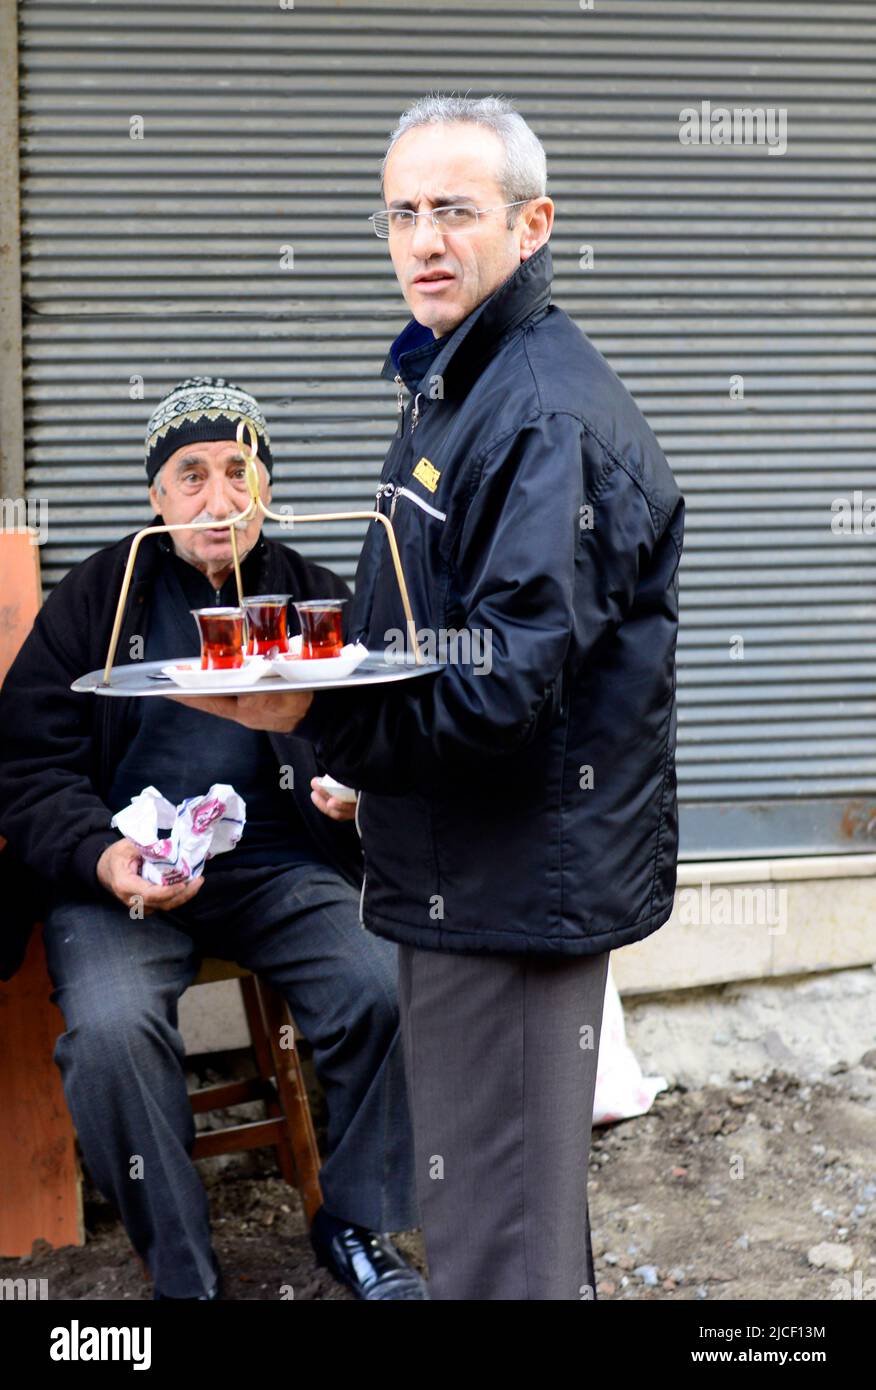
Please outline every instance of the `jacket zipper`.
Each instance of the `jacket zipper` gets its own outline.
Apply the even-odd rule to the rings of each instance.
[[[401,437],[403,432],[404,398],[404,383],[401,375],[397,373],[394,378],[397,386],[397,410],[398,414],[397,431],[397,437]]]
[[[396,437],[400,438],[403,433],[404,397],[405,385],[401,375],[397,373],[394,378],[397,388],[397,409],[398,417]],[[417,391],[411,413],[411,435],[419,424],[420,414],[420,407],[419,403],[422,393]]]
[[[362,886],[360,894],[359,911],[359,921],[361,928],[365,927],[363,912],[364,906],[364,898],[367,876],[364,869],[364,855],[363,857],[363,875]],[[360,810],[363,801],[364,793],[360,790],[358,794],[354,816],[354,824],[360,840],[361,846],[361,830],[359,822]]]
[[[375,494],[376,511],[382,511],[381,499],[384,497],[391,497],[393,494],[393,483],[387,483],[379,485]]]

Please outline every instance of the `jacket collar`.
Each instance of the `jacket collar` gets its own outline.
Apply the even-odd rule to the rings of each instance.
[[[146,538],[141,546],[136,565],[133,586],[143,583],[151,583],[154,577],[156,566],[177,557],[169,534],[158,534]],[[241,563],[242,574],[256,584],[254,589],[250,584],[245,585],[253,592],[262,592],[263,581],[270,582],[268,573],[271,551],[264,534],[260,532],[256,542]],[[135,533],[131,533],[119,544],[126,560]],[[157,513],[149,521],[149,525],[164,525],[164,518]]]
[[[547,309],[550,303],[553,272],[550,244],[545,243],[464,319],[450,335],[436,339],[430,330],[412,317],[391,346],[379,375],[392,382],[398,373],[411,392],[427,392],[430,378],[440,374],[446,391],[449,385],[463,387],[474,377],[493,346],[506,334],[530,317]]]

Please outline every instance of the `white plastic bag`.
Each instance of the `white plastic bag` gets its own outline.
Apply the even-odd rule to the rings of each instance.
[[[606,987],[598,1058],[593,1120],[593,1124],[603,1124],[647,1113],[658,1093],[668,1088],[667,1080],[661,1076],[645,1077],[626,1039],[622,1005],[609,965]]]

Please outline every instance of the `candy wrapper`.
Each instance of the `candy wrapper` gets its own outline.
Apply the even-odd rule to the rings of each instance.
[[[143,856],[142,877],[149,882],[162,885],[184,882],[199,875],[207,859],[231,850],[241,838],[246,818],[246,803],[229,784],[213,784],[205,795],[188,798],[175,807],[152,785],[133,798],[129,806],[112,817],[111,825],[139,847]],[[162,838],[158,832],[168,830],[171,834]]]

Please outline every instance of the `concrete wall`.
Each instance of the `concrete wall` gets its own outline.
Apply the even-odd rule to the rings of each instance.
[[[740,981],[772,981],[876,963],[876,853],[806,859],[731,861],[680,866],[675,906],[670,921],[646,939],[612,954],[612,972],[622,998],[661,994]],[[180,1024],[189,1053],[225,1050],[248,1045],[248,1032],[236,980],[193,987],[180,1002]]]

